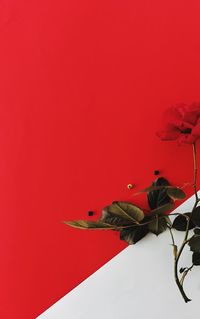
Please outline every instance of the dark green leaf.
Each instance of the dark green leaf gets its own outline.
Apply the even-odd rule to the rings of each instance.
[[[195,228],[194,230],[194,234],[199,235],[200,235],[200,228]]]
[[[150,214],[155,215],[162,215],[170,210],[172,210],[174,206],[173,202],[170,202],[162,206],[158,207],[150,212],[152,213]]]
[[[199,266],[200,264],[200,252],[194,252],[192,257],[192,261],[195,266]]]
[[[92,230],[99,229],[116,229],[116,227],[112,225],[99,221],[92,221],[78,220],[76,221],[64,221],[64,223],[75,228],[84,229],[94,229]]]
[[[173,188],[173,186],[168,185],[154,186],[154,184],[152,184],[152,185],[145,188],[134,194],[137,195],[138,195],[142,193],[148,193],[152,191],[161,190],[171,188]]]
[[[128,220],[121,217],[117,215],[115,215],[109,212],[108,211],[107,207],[105,207],[102,211],[102,215],[100,219],[100,221],[102,221],[109,224],[119,226],[125,226],[133,224],[133,222],[132,220]]]
[[[148,201],[150,208],[154,210],[155,209],[168,203],[171,202],[171,198],[168,196],[167,192],[169,184],[169,183],[165,178],[161,177],[152,183],[153,190],[148,191],[147,194]]]
[[[137,223],[144,219],[144,212],[138,207],[132,204],[132,203],[120,201],[114,201],[111,205],[104,208],[103,210],[112,215],[118,216],[124,220],[130,221],[133,223]]]
[[[182,215],[179,215],[175,218],[173,222],[172,227],[179,231],[185,231],[187,226],[187,222],[188,218],[191,218],[191,213],[186,213]],[[189,224],[189,229],[193,229],[195,226],[194,224],[190,219]]]
[[[174,187],[175,188],[168,188],[167,190],[167,194],[171,199],[176,200],[181,200],[185,198],[186,196],[182,189]]]
[[[166,230],[167,228],[168,220],[168,216],[161,216],[161,217],[157,215],[155,215],[155,216],[152,221],[152,222],[149,223],[148,226],[149,231],[153,233],[158,236],[160,234]]]
[[[125,240],[129,245],[134,244],[146,236],[149,231],[148,232],[148,228],[145,224],[145,226],[137,226],[120,230],[120,238],[121,240]]]
[[[192,213],[192,219],[193,223],[197,226],[200,226],[200,206],[196,207]]]
[[[188,245],[190,246],[190,250],[194,252],[199,252],[200,254],[200,236],[198,235],[194,235],[189,241]]]

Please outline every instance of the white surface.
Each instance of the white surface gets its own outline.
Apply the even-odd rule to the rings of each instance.
[[[38,319],[131,319],[135,318],[140,319],[170,319],[188,319],[195,315],[199,317],[200,287],[200,267],[195,267],[192,272],[188,274],[185,283],[185,288],[188,295],[193,301],[185,304],[175,284],[173,276],[173,261],[171,241],[168,230],[158,237],[152,234],[149,235],[135,245],[129,246],[87,279],[38,317]],[[176,212],[185,212],[190,211],[193,205],[194,197],[192,197],[176,209]],[[188,250],[180,261],[180,266],[189,266],[191,262],[191,252]],[[183,238],[184,232],[174,232],[178,242]]]

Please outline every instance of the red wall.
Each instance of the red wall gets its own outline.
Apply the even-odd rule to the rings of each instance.
[[[155,137],[162,112],[167,106],[179,102],[200,101],[200,2],[196,0],[151,0],[103,1],[84,0],[58,1],[36,0],[7,0],[0,3],[0,161],[0,210],[1,214],[0,245],[1,319],[32,319],[69,291],[126,246],[118,238],[117,233],[80,231],[66,227],[61,221],[65,219],[87,218],[87,210],[94,210],[98,215],[102,207],[115,199],[132,200],[131,192],[125,186],[132,181],[138,190],[152,182],[154,169],[160,169],[171,182],[180,184],[192,180],[192,154],[189,146],[177,147],[175,143],[163,143]]]

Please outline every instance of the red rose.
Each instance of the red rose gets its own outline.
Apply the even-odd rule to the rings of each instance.
[[[179,104],[171,107],[165,112],[164,117],[164,121],[163,126],[161,130],[157,132],[158,137],[162,140],[178,140],[179,143],[186,143],[191,144],[197,141],[200,137],[200,104],[194,103],[190,105],[183,104]]]

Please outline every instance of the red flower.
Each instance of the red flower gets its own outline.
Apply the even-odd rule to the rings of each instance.
[[[162,140],[170,141],[168,140],[178,140],[179,143],[186,143],[191,144],[197,141],[200,137],[200,104],[194,103],[190,105],[183,104],[179,104],[171,107],[165,112],[164,117],[164,122],[163,126],[161,130],[157,132],[158,137]]]

